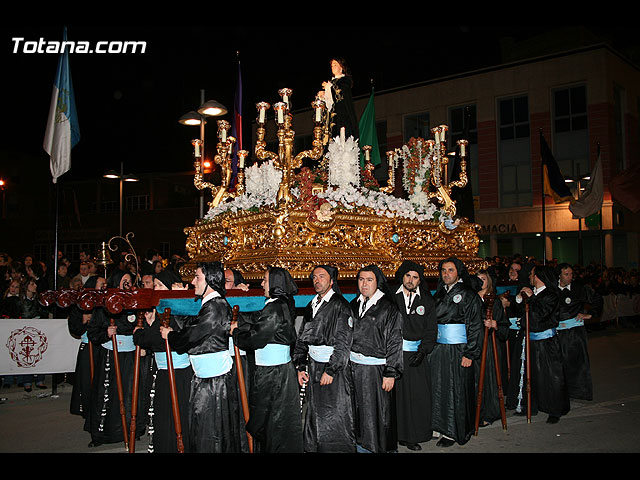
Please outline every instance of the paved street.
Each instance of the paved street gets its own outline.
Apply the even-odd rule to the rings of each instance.
[[[436,447],[435,441],[423,443],[421,452],[412,452],[400,446],[401,453],[640,453],[640,327],[610,327],[590,333],[589,344],[594,385],[594,399],[590,402],[572,402],[571,412],[554,425],[545,424],[546,414],[538,414],[529,425],[524,417],[514,417],[511,411],[507,411],[508,430],[503,430],[500,421],[482,429],[464,446],[455,445],[446,449]],[[8,398],[0,407],[0,453],[125,453],[124,444],[105,445],[94,448],[87,447],[90,437],[83,429],[83,422],[80,417],[69,414],[70,384],[60,384],[56,395],[52,395],[51,389],[26,392],[21,388],[2,389],[0,396]],[[147,451],[148,440],[145,435],[136,445],[136,452],[143,453]],[[47,385],[51,387],[51,378],[47,376]]]

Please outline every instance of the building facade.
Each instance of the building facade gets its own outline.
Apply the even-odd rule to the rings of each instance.
[[[375,92],[376,122],[383,164],[376,169],[376,176],[384,182],[387,176],[384,152],[402,146],[412,137],[432,138],[430,128],[444,123],[448,125],[450,146],[466,132],[470,146],[469,173],[474,202],[474,221],[480,225],[480,256],[510,256],[516,253],[566,262],[634,268],[638,266],[639,254],[638,232],[640,228],[639,216],[612,198],[608,185],[610,180],[638,163],[638,114],[640,99],[640,70],[608,46],[601,44],[514,62],[387,91]],[[549,197],[543,197],[540,150],[541,133],[550,147],[563,175],[573,181],[572,194],[578,195],[578,181],[584,186],[600,152],[604,176],[604,198],[601,214],[581,220],[573,219],[567,202],[557,204]],[[299,136],[300,148],[304,147],[305,130],[311,131],[309,112],[299,112],[294,117],[294,125]],[[357,113],[363,112],[369,96],[355,99]]]

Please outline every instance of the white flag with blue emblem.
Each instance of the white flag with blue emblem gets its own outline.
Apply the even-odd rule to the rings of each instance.
[[[72,83],[70,74],[68,49],[66,45],[67,35],[65,26],[64,33],[64,40],[55,78],[44,142],[43,147],[50,157],[50,166],[54,184],[58,178],[69,170],[71,165],[71,149],[78,143],[80,136]]]

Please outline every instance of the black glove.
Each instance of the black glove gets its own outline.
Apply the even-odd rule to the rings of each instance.
[[[416,367],[421,364],[424,358],[425,358],[425,354],[422,352],[416,352],[410,357],[409,362],[409,366],[414,367]]]

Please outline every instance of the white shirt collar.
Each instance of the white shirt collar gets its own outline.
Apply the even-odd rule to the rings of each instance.
[[[462,283],[462,279],[459,278],[458,281],[450,285],[445,285],[445,288],[448,293],[452,287],[458,283]]]
[[[558,282],[558,286],[560,290],[566,289],[571,290],[571,283],[567,284],[569,285],[563,286],[559,283],[561,282]]]
[[[212,292],[203,297],[202,301],[202,305],[203,305],[210,300],[214,298],[218,298],[222,296],[216,291],[212,291]]]
[[[384,296],[383,292],[378,289],[374,294],[366,303],[365,309],[360,312],[361,315],[365,313],[371,306],[376,304],[378,300]],[[365,302],[365,297],[361,294],[358,298],[358,302],[361,303]]]
[[[331,287],[325,294],[322,298],[319,298],[319,297],[318,293],[314,298],[312,302],[312,311],[314,317],[316,313],[320,307],[324,302],[328,302],[329,300],[333,295],[335,293]]]
[[[546,288],[546,285],[544,285],[538,288],[534,287],[533,290],[534,295],[536,295],[542,291]]]

